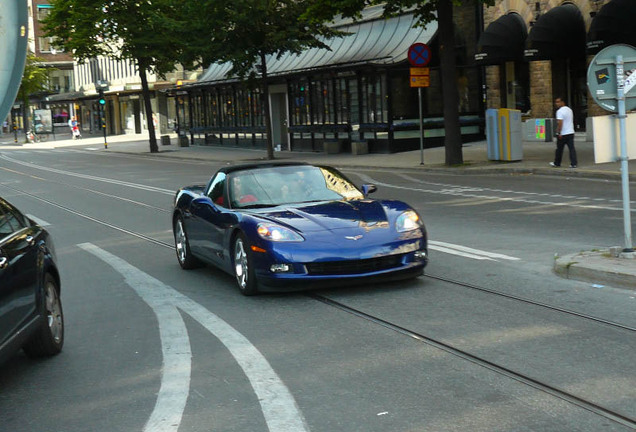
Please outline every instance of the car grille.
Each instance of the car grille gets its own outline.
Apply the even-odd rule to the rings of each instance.
[[[369,259],[355,260],[323,262],[306,263],[307,272],[311,275],[333,275],[356,274],[361,274],[389,269],[399,267],[402,262],[402,255],[393,255]]]

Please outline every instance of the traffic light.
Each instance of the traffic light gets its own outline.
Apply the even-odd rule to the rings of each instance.
[[[100,89],[99,92],[99,99],[98,101],[100,105],[105,105],[106,102],[103,90]]]

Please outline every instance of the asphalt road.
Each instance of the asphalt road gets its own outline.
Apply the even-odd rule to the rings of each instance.
[[[170,212],[174,190],[186,184],[205,183],[217,166],[202,162],[64,149],[0,151],[0,194],[49,227],[54,238],[61,267],[67,333],[64,353],[50,360],[33,361],[18,353],[0,368],[0,430],[13,431],[346,431],[623,431],[636,429],[636,380],[633,373],[633,355],[636,350],[636,294],[632,291],[561,279],[551,273],[553,255],[621,243],[623,226],[620,187],[617,182],[541,176],[464,176],[355,169],[345,171],[355,181],[377,183],[377,197],[402,199],[413,205],[425,219],[431,242],[431,261],[426,276],[408,282],[246,298],[239,294],[232,277],[212,268],[181,271],[173,251]]]

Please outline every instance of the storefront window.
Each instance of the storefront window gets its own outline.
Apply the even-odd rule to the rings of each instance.
[[[310,117],[310,109],[309,86],[306,79],[301,79],[290,85],[290,94],[292,105],[292,124],[297,125],[307,125],[311,124]]]
[[[349,93],[347,85],[347,81],[345,78],[341,78],[336,81],[337,103],[335,107],[337,113],[338,123],[345,123],[349,122],[350,118],[349,106],[350,100]]]
[[[359,124],[360,122],[359,100],[358,93],[358,83],[357,78],[348,78],[348,83],[350,99],[350,122],[353,124]]]
[[[363,98],[362,103],[363,123],[383,123],[387,121],[386,94],[386,87],[384,84],[384,75],[370,75],[362,77],[362,82],[363,90],[362,94]]]
[[[207,124],[210,126],[218,126],[218,105],[217,100],[218,96],[216,91],[211,91],[207,93],[206,104],[207,102]]]
[[[60,126],[67,125],[70,117],[69,112],[69,107],[65,105],[51,105],[50,107],[52,115],[52,121],[55,126]]]

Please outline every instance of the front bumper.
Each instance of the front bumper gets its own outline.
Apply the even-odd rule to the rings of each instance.
[[[428,262],[428,256],[426,248],[420,248],[410,252],[379,257],[381,263],[368,263],[372,259],[346,259],[334,261],[315,261],[311,263],[288,263],[291,271],[283,272],[272,272],[269,266],[257,266],[256,275],[259,282],[259,289],[263,291],[276,291],[281,290],[290,291],[324,287],[343,286],[383,282],[413,278],[422,275],[425,267]],[[352,271],[347,271],[348,267]],[[358,264],[363,261],[362,265]]]

